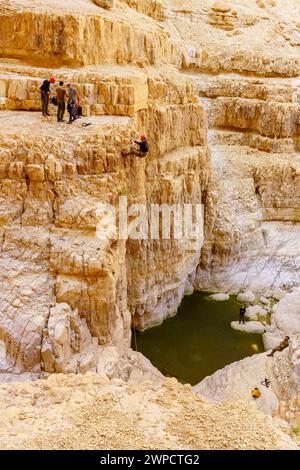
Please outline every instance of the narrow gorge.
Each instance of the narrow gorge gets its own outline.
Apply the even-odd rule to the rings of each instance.
[[[296,0],[200,0],[0,0],[0,400],[3,410],[0,420],[0,449],[142,449],[146,438],[150,449],[297,449],[300,444],[300,89],[300,6]],[[251,343],[251,332],[261,335],[266,352],[278,345],[287,334],[291,338],[287,349],[270,357],[259,349],[239,351],[234,362],[204,378],[199,372],[199,383],[193,387],[179,377],[168,377],[135,348],[137,331],[154,332],[162,323],[165,329],[189,294],[196,303],[198,290],[218,294],[206,301],[225,313],[227,301],[237,313],[241,304],[246,306],[246,327],[229,321],[223,328],[243,329],[233,333]],[[40,85],[52,76],[76,88],[84,116],[69,126],[57,121],[55,105],[49,104],[50,117],[42,117]],[[189,240],[183,237],[161,237],[161,219],[153,238],[153,210],[170,210],[170,228],[173,236],[183,222],[174,219],[177,208],[201,207],[201,222]],[[132,144],[144,133],[151,147],[145,159],[133,154]],[[121,236],[121,215],[124,208],[128,217],[125,236]],[[263,395],[254,401],[250,390],[258,385]],[[201,320],[192,332],[201,343]],[[269,388],[260,384],[266,377],[272,382]],[[103,207],[116,209],[116,219]],[[210,309],[204,305],[202,315],[209,315]],[[189,343],[187,327],[184,340]]]

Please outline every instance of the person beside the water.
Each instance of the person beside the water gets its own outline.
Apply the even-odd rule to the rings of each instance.
[[[289,345],[289,336],[286,336],[284,339],[277,347],[273,348],[270,354],[267,355],[272,358],[275,352],[280,352],[287,348]]]
[[[245,318],[246,310],[245,306],[241,306],[240,309],[239,320],[239,324],[243,323],[244,325],[245,323]]]
[[[42,115],[45,117],[51,116],[50,115],[48,111],[49,100],[51,93],[51,84],[53,84],[56,82],[56,78],[53,76],[48,80],[44,80],[40,88],[41,94],[41,99]]]

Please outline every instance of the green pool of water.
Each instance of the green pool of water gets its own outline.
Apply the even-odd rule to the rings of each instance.
[[[240,305],[232,296],[229,301],[217,302],[208,299],[210,292],[197,292],[184,298],[178,310],[177,315],[167,320],[161,325],[142,332],[136,332],[137,349],[151,360],[152,364],[166,375],[175,376],[179,381],[193,385],[199,382],[205,377],[233,362],[263,351],[262,336],[234,331],[230,326],[230,322],[239,318],[239,309]],[[133,333],[132,346],[135,350],[135,342]]]

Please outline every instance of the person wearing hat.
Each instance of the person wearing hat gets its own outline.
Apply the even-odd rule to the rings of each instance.
[[[251,391],[251,395],[254,400],[255,400],[261,397],[261,393],[259,389],[256,387]]]
[[[138,156],[142,158],[146,156],[149,150],[149,146],[146,135],[142,134],[140,138],[142,140],[138,141],[134,140],[136,141],[133,142],[139,146]]]
[[[44,80],[40,88],[41,94],[42,116],[46,117],[51,115],[48,112],[49,99],[51,92],[50,87],[52,83],[53,85],[56,81],[55,77],[52,76],[49,80]]]

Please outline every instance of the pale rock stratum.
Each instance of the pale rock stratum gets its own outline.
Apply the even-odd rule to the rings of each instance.
[[[0,0],[0,371],[3,380],[38,378],[54,373],[77,373],[79,377],[59,375],[57,386],[62,404],[66,399],[63,382],[69,380],[68,389],[82,379],[88,389],[103,372],[108,380],[121,380],[135,385],[143,400],[153,393],[140,385],[145,379],[163,388],[164,377],[144,358],[130,349],[131,325],[144,330],[175,314],[184,294],[199,288],[225,292],[253,291],[257,300],[267,290],[290,289],[299,285],[300,183],[299,130],[300,6],[296,0],[236,0],[217,2],[209,0],[64,0]],[[126,195],[128,204],[159,205],[204,204],[204,240],[191,248],[179,240],[113,239],[107,217],[98,211],[101,204],[117,205]],[[195,408],[180,408],[177,437],[158,433],[151,446],[219,448],[290,448],[293,444],[285,434],[283,440],[279,424],[247,404],[241,405],[246,419],[240,420],[240,404],[222,405],[217,409],[207,404],[205,417],[225,423],[230,413],[232,429],[249,422],[264,430],[265,440],[240,431],[238,440],[230,440],[228,433],[202,442],[190,431],[188,419],[199,404],[190,389],[187,396]],[[40,116],[40,83],[51,75],[73,84],[80,94],[86,128],[78,121],[71,126],[57,125],[54,107],[48,120]],[[1,447],[79,446],[81,440],[70,445],[68,428],[59,442],[46,444],[46,437],[28,444],[26,431],[21,440],[16,422],[11,440],[1,436]],[[267,361],[274,373],[288,375],[292,364],[293,383],[297,383],[297,340],[291,344],[293,361]],[[148,134],[150,154],[144,159],[124,157],[141,133]],[[40,379],[25,387],[30,406],[35,406],[34,390],[47,390],[48,385]],[[3,385],[4,401],[12,399],[11,391],[23,399],[18,385]],[[130,393],[123,383],[116,391],[130,401]],[[137,447],[141,444],[130,430],[129,446]],[[44,414],[43,405],[34,418],[37,428]],[[180,385],[175,386],[171,396],[180,401]],[[202,421],[200,407],[192,427]],[[9,413],[2,418],[3,430],[10,418]],[[191,441],[183,440],[185,430],[190,437]],[[83,447],[96,447],[90,442]]]

